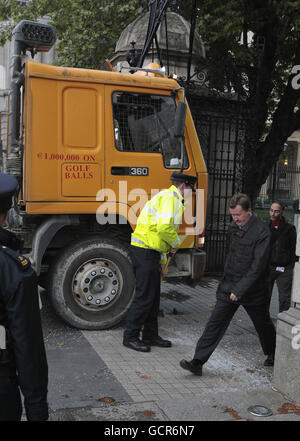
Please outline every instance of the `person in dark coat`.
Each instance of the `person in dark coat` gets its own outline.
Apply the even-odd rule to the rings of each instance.
[[[17,241],[16,237],[2,229],[6,221],[7,213],[11,206],[12,197],[17,187],[17,181],[12,176],[0,173],[0,310],[0,421],[19,421],[22,416],[22,405],[20,389],[23,395],[26,417],[28,421],[42,421],[48,419],[47,389],[48,381],[48,368],[42,332],[39,305],[37,278],[28,259],[12,249],[16,247]],[[11,243],[12,248],[8,248]]]
[[[250,200],[247,195],[239,193],[230,198],[229,210],[233,220],[229,227],[228,234],[229,248],[224,267],[224,275],[217,289],[217,302],[203,333],[196,346],[194,357],[191,361],[181,360],[180,365],[183,369],[188,370],[197,375],[202,375],[202,366],[210,357],[225,333],[236,311],[240,305],[244,307],[251,319],[258,334],[263,351],[267,357],[264,363],[265,366],[273,366],[276,340],[276,331],[268,311],[268,268],[270,253],[270,233],[267,225],[252,213]]]
[[[270,302],[275,281],[277,285],[279,297],[279,312],[287,310],[290,306],[293,274],[296,258],[296,245],[297,235],[295,226],[286,222],[284,215],[284,207],[283,202],[275,201],[271,204],[270,211],[270,217],[269,226],[271,233],[271,246],[270,269]]]

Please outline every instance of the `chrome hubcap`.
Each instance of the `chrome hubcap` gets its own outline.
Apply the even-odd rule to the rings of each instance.
[[[122,288],[122,276],[117,266],[111,261],[104,259],[95,259],[86,262],[79,267],[73,278],[72,286],[75,299],[81,306],[84,306],[92,309],[106,306],[115,300]]]

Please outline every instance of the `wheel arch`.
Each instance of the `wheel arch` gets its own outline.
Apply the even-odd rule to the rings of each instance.
[[[87,239],[97,238],[101,234],[120,237],[121,241],[129,243],[130,233],[132,232],[132,228],[125,218],[118,215],[116,225],[99,226],[94,217],[81,215],[55,215],[48,218],[41,224],[37,228],[33,236],[31,252],[29,256],[32,264],[38,276],[40,276],[43,261],[48,249],[58,236],[60,234],[64,234],[64,230],[68,227],[74,228],[73,235],[79,234],[81,238],[83,233]],[[69,244],[64,243],[61,247],[67,246]],[[87,225],[92,225],[91,230]],[[94,228],[96,224],[99,228]],[[68,240],[71,242],[73,238]]]
[[[38,227],[33,237],[32,247],[31,252],[29,257],[34,268],[38,276],[40,275],[42,259],[48,246],[52,240],[59,230],[66,226],[71,225],[80,225],[79,216],[69,215],[56,215],[48,218]]]

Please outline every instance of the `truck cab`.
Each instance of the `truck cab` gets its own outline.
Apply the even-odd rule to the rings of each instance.
[[[168,277],[186,277],[197,279],[204,273],[205,254],[203,250],[207,189],[207,172],[197,135],[183,90],[173,78],[169,78],[156,66],[135,70],[134,73],[60,67],[27,61],[22,65],[17,66],[12,85],[10,139],[5,160],[6,172],[14,174],[19,182],[19,193],[10,217],[10,226],[23,240],[23,254],[28,255],[40,279],[40,283],[45,285],[57,312],[69,325],[84,329],[106,329],[119,323],[126,315],[134,293],[134,278],[128,250],[131,235],[141,208],[154,194],[171,185],[170,176],[175,170],[197,176],[197,190],[190,201],[180,228],[184,240],[168,272]],[[31,22],[21,22],[14,34],[23,51],[33,47],[38,50],[38,45],[28,41],[25,25],[49,27]]]

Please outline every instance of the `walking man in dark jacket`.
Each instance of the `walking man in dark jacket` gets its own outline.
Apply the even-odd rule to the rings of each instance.
[[[276,340],[276,331],[268,311],[268,269],[270,249],[270,233],[266,224],[256,217],[251,210],[251,202],[247,195],[239,193],[232,197],[229,204],[229,210],[233,220],[229,227],[229,249],[225,263],[223,277],[217,289],[217,302],[203,333],[197,343],[194,357],[191,361],[183,360],[179,363],[181,367],[197,375],[202,375],[202,366],[210,357],[225,333],[236,311],[240,305],[244,307],[251,319],[258,334],[262,348],[267,357],[264,366],[273,366]]]
[[[290,306],[293,274],[296,256],[295,252],[297,235],[295,226],[286,222],[286,221],[283,215],[284,211],[284,205],[279,200],[272,203],[270,210],[270,219],[269,226],[271,233],[271,246],[270,269],[270,301],[275,280],[277,285],[279,297],[279,312],[286,311]]]
[[[21,419],[22,407],[20,388],[24,397],[24,403],[27,420],[32,421],[48,420],[47,388],[48,378],[48,370],[41,325],[36,275],[28,259],[9,247],[11,242],[13,246],[18,242],[3,230],[0,236],[0,421],[17,421]],[[12,196],[17,188],[17,180],[11,176],[0,173],[0,228],[5,224],[7,213],[11,205]]]

